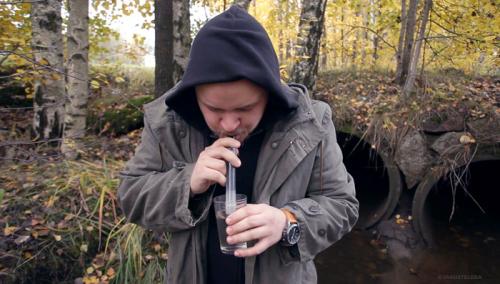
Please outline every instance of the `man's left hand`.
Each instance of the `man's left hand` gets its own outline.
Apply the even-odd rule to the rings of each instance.
[[[228,225],[227,230],[228,235],[227,240],[228,244],[233,244],[255,240],[258,240],[254,246],[246,249],[237,249],[234,256],[243,257],[258,255],[274,244],[281,240],[283,230],[286,224],[286,215],[279,209],[266,204],[248,204],[232,214],[225,220]]]

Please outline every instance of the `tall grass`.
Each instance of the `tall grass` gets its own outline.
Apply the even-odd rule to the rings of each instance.
[[[4,194],[0,209],[1,215],[0,226],[4,232],[0,239],[6,256],[0,265],[0,283],[70,283],[80,276],[85,283],[155,283],[162,282],[167,256],[167,239],[165,235],[145,230],[133,224],[127,224],[121,214],[116,197],[116,191],[118,184],[117,172],[123,167],[123,162],[104,159],[100,161],[81,160],[35,165],[16,165],[1,171],[0,180]]]

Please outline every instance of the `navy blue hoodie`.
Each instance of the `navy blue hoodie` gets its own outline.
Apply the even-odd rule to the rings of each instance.
[[[196,100],[194,87],[201,84],[233,81],[241,79],[247,79],[257,84],[269,92],[269,108],[284,115],[297,107],[297,94],[286,85],[281,83],[278,59],[274,50],[270,39],[264,28],[245,10],[237,6],[233,6],[207,22],[200,30],[194,40],[191,48],[188,65],[180,83],[176,86],[176,90],[169,95],[165,101],[168,106],[176,111],[189,123],[198,122],[202,117]]]
[[[274,122],[290,112],[298,106],[296,93],[286,85],[281,83],[278,59],[268,35],[262,26],[242,8],[234,6],[207,22],[198,33],[191,48],[189,62],[185,73],[181,81],[170,95],[165,100],[166,104],[180,115],[190,124],[200,129],[208,135],[209,130],[204,120],[196,100],[195,91],[195,86],[208,83],[225,82],[243,79],[247,79],[265,89],[269,94],[267,108],[259,125],[247,139],[240,149],[239,153],[242,165],[237,171],[236,185],[238,193],[245,194],[249,200],[252,194],[253,183],[258,156],[264,136],[264,131]],[[209,224],[206,244],[207,252],[207,284],[235,284],[244,283],[244,259],[222,254],[220,250],[214,211],[212,207],[208,219]],[[217,184],[214,188],[214,196],[224,194],[225,188]],[[213,137],[207,139],[207,146],[213,142]]]

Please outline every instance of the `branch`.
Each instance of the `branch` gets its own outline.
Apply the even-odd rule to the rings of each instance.
[[[4,63],[7,58],[20,47],[20,44],[16,44],[10,52],[6,52],[8,53],[0,60],[0,66]]]
[[[39,63],[35,60],[27,56],[20,53],[17,53],[13,51],[1,51],[0,54],[4,53],[10,55],[8,54],[13,54],[24,59],[29,62],[37,66],[42,67],[42,69],[47,69],[62,75],[70,77],[81,81],[86,81],[82,79],[59,70],[49,65],[44,65]],[[10,77],[12,76],[8,76],[6,77]]]
[[[397,51],[396,47],[388,42],[380,35],[374,30],[368,27],[362,26],[353,25],[343,24],[339,24],[342,25],[354,28],[358,28],[365,29],[369,31],[379,38],[383,42],[388,46],[392,48],[395,51]]]
[[[30,4],[39,2],[43,2],[47,0],[32,0],[30,1],[9,1],[11,2],[4,1],[0,1],[0,5],[8,5],[25,4],[25,3]]]

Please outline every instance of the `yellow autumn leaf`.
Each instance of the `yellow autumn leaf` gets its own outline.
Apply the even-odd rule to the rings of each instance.
[[[91,83],[91,88],[94,89],[99,89],[100,87],[100,85],[98,81],[94,80],[92,80]]]
[[[119,76],[118,75],[115,79],[116,84],[117,83],[121,83],[125,82],[125,79]]]
[[[111,267],[107,269],[106,274],[107,276],[112,277],[115,275],[115,272],[113,268]]]
[[[18,228],[14,226],[7,226],[9,227],[5,227],[4,230],[4,236],[8,236],[14,233]]]

